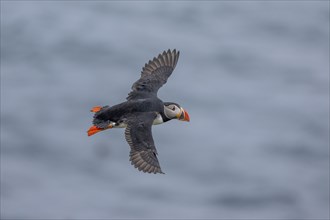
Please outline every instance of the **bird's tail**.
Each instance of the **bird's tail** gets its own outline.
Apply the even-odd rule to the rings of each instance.
[[[96,118],[95,117],[99,114],[101,110],[108,108],[110,106],[94,106],[90,111],[94,113],[95,113],[93,124],[97,124],[92,126],[91,126],[87,132],[88,136],[94,135],[95,134],[101,131],[112,128],[112,125],[107,122],[103,122],[103,121],[96,123],[95,122]]]

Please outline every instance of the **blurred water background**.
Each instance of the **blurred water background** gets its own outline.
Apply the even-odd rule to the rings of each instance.
[[[329,1],[197,1],[163,2],[141,1],[1,1],[1,218],[43,219],[58,218],[84,219],[139,218],[298,219],[329,218]],[[129,147],[124,138],[124,130],[110,130],[87,138],[86,131],[91,124],[90,107],[97,105],[113,105],[124,101],[132,83],[139,78],[142,66],[150,59],[169,48],[180,50],[181,55],[174,73],[159,93],[162,100],[178,102],[190,113],[191,123],[173,121],[153,128],[153,133],[164,175],[152,175],[139,172],[128,162]]]

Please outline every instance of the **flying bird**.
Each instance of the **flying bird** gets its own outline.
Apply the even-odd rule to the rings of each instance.
[[[152,125],[162,124],[173,119],[177,119],[183,121],[190,121],[189,114],[179,104],[172,102],[163,102],[157,95],[158,90],[166,83],[176,66],[180,53],[174,49],[165,51],[161,54],[149,61],[142,69],[140,78],[132,85],[131,90],[126,99],[126,101],[111,107],[107,106],[95,106],[90,111],[95,113],[93,119],[93,124],[87,132],[89,137],[101,131],[113,128],[125,128],[125,138],[129,145],[131,150],[129,156],[132,165],[140,171],[151,173],[163,173],[160,166],[157,156],[157,152],[152,135]]]

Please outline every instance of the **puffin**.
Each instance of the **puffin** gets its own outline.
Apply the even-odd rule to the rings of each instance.
[[[142,68],[140,77],[132,86],[125,101],[119,104],[112,106],[94,106],[91,110],[94,114],[92,125],[87,132],[88,136],[94,135],[99,132],[114,128],[125,128],[125,138],[130,148],[129,159],[132,165],[140,171],[157,174],[158,173],[164,174],[161,169],[157,156],[158,155],[152,135],[152,125],[158,125],[169,121],[173,119],[189,122],[190,118],[188,112],[175,102],[163,102],[157,95],[159,89],[165,84],[175,68],[179,58],[180,52],[175,49],[173,50],[168,49],[151,60]]]

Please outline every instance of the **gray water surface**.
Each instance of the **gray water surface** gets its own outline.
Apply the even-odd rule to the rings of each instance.
[[[77,219],[147,218],[288,219],[306,219],[329,218],[329,1],[218,1],[197,2],[103,1],[1,1],[1,218],[24,219],[66,218]],[[129,147],[124,138],[124,130],[109,130],[88,138],[85,131],[91,126],[92,114],[88,111],[94,105],[113,105],[125,100],[133,82],[138,79],[142,67],[147,61],[168,48],[180,50],[181,54],[178,65],[168,82],[159,92],[159,97],[165,101],[176,101],[190,113],[191,123],[173,121],[153,128],[153,133],[164,175],[152,175],[139,172],[128,161]]]

